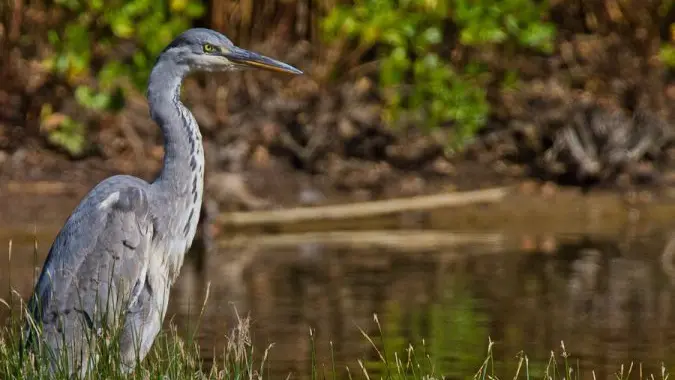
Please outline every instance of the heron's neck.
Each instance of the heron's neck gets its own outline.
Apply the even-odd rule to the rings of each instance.
[[[171,191],[180,198],[189,199],[191,204],[200,203],[203,186],[204,160],[202,138],[197,124],[192,114],[180,101],[180,90],[182,81],[188,70],[184,67],[168,60],[164,61],[160,58],[151,73],[148,88],[148,95],[151,117],[161,128],[164,140],[165,152],[162,170],[155,183],[165,189]],[[191,207],[190,203],[184,206]]]

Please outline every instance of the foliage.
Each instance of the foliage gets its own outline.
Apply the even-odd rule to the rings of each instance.
[[[64,114],[53,112],[51,104],[44,104],[41,110],[40,116],[42,129],[46,129],[48,142],[54,145],[62,148],[72,156],[79,156],[84,152],[86,145],[86,130],[85,125]]]
[[[670,67],[675,68],[675,46],[669,45],[670,44],[665,44],[661,47],[660,54],[660,58],[663,62],[665,64]]]
[[[123,359],[119,352],[124,323],[122,318],[109,318],[120,323],[100,323],[97,331],[85,329],[85,339],[91,354],[97,358],[92,370],[88,371],[83,380],[96,379],[142,380],[149,379],[193,379],[198,380],[259,379],[264,372],[268,350],[264,351],[262,357],[257,357],[250,336],[250,321],[248,317],[240,318],[238,314],[236,323],[225,336],[227,343],[220,362],[214,360],[208,369],[204,368],[200,355],[200,350],[194,340],[205,309],[210,289],[207,285],[205,298],[193,331],[187,331],[187,338],[179,336],[177,329],[172,323],[167,331],[161,331],[156,338],[149,353],[143,361],[137,364],[130,375],[123,370]],[[52,355],[48,347],[37,344],[28,348],[24,343],[24,327],[28,327],[39,336],[43,330],[40,321],[36,321],[28,311],[22,300],[17,308],[15,296],[6,301],[0,298],[0,305],[8,306],[10,314],[7,326],[0,326],[0,379],[13,380],[72,379],[63,369],[68,367],[68,356],[64,353],[56,358],[56,369],[52,375],[50,359]],[[63,334],[63,342],[68,341]]]
[[[454,121],[459,142],[473,135],[486,122],[489,109],[486,92],[487,82],[490,78],[480,61],[472,61],[462,67],[452,64],[449,59],[452,47],[459,43],[465,46],[488,46],[495,45],[520,46],[548,53],[552,52],[555,32],[553,25],[541,20],[549,3],[530,0],[435,0],[357,0],[353,6],[336,6],[323,22],[324,35],[330,40],[342,38],[359,41],[357,51],[365,52],[375,46],[379,54],[380,64],[379,79],[384,88],[384,97],[388,106],[385,120],[391,122],[405,113],[429,127],[436,127],[450,121]],[[458,29],[457,35],[451,40],[453,27]]]
[[[663,62],[663,63],[672,68],[675,68],[675,23],[670,24],[670,40],[662,45],[660,51],[660,58]],[[670,7],[675,6],[675,1],[669,1]]]
[[[116,349],[117,339],[98,340],[95,348],[99,358],[94,370],[88,373],[86,379],[193,379],[197,380],[258,379],[264,371],[265,358],[254,360],[254,350],[248,338],[249,328],[248,319],[242,319],[228,337],[228,345],[224,353],[223,363],[214,362],[209,370],[203,369],[199,354],[199,347],[179,336],[175,327],[159,334],[148,356],[130,376],[120,370],[121,357]],[[47,354],[38,354],[30,353],[26,359],[21,353],[19,320],[15,319],[11,326],[0,329],[0,378],[10,380],[35,379],[47,379],[58,380],[71,378],[65,373],[57,371],[54,377],[50,377],[47,357],[40,357]]]
[[[56,53],[45,61],[48,67],[66,78],[68,82],[76,86],[75,98],[81,106],[96,111],[120,109],[124,104],[123,81],[128,81],[137,89],[144,88],[155,58],[176,34],[189,27],[194,19],[202,14],[204,9],[202,3],[196,0],[134,0],[130,1],[116,0],[54,0],[71,18],[65,24],[62,30],[50,30],[48,38]],[[57,128],[48,131],[48,141],[62,147],[72,155],[80,155],[84,149],[86,129],[84,125],[66,116]],[[86,79],[96,77],[96,88],[89,86]]]
[[[553,24],[542,21],[542,16],[546,11],[548,1],[539,2],[531,0],[510,0],[506,1],[492,0],[484,0],[478,3],[470,0],[453,0],[454,15],[453,19],[460,28],[460,42],[467,45],[481,45],[495,43],[505,43],[511,40],[522,46],[548,53],[552,52],[555,33]]]
[[[77,98],[81,105],[97,109],[114,107],[114,93],[120,87],[119,78],[128,78],[137,89],[144,88],[155,58],[168,43],[179,33],[190,26],[193,20],[203,14],[204,6],[198,0],[134,0],[130,1],[116,0],[54,0],[57,4],[66,9],[73,18],[64,25],[64,31],[51,30],[49,34],[50,43],[56,50],[56,54],[47,62],[49,66],[73,83],[77,83],[93,74],[97,76],[99,88],[97,92],[90,88],[78,88]],[[105,62],[101,65],[96,64],[98,58],[104,58]],[[120,51],[125,43],[129,44],[127,51]]]

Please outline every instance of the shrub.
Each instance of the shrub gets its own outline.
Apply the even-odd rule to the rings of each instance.
[[[75,87],[75,99],[81,106],[94,111],[117,110],[123,107],[125,83],[138,90],[144,88],[156,56],[176,35],[191,25],[192,21],[203,13],[203,5],[197,0],[54,0],[58,7],[65,11],[66,21],[62,30],[50,30],[48,35],[49,41],[55,50],[55,54],[46,60],[47,67],[59,74],[63,75],[69,84]],[[64,122],[47,132],[47,139],[75,156],[82,154],[86,145],[86,129],[84,123],[64,117]]]
[[[490,77],[479,60],[473,60],[462,66],[453,64],[449,57],[455,45],[483,47],[493,45],[503,45],[529,48],[548,53],[552,51],[555,32],[553,25],[542,20],[549,4],[532,0],[434,0],[359,0],[352,6],[342,5],[335,8],[323,22],[324,35],[330,40],[343,39],[357,42],[356,52],[367,52],[374,48],[380,61],[379,79],[387,107],[384,120],[390,124],[401,117],[418,122],[429,128],[435,128],[449,122],[454,122],[456,142],[460,143],[472,136],[486,123],[489,111],[486,88]]]

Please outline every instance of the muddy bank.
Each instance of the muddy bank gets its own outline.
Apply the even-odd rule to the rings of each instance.
[[[657,191],[631,191],[623,193],[601,190],[586,192],[573,188],[557,187],[549,183],[541,185],[533,182],[522,182],[515,185],[502,188],[481,190],[480,195],[467,195],[463,192],[440,192],[428,198],[457,197],[457,201],[448,200],[437,202],[439,207],[423,206],[416,209],[405,204],[424,204],[425,200],[410,202],[415,198],[426,198],[422,196],[396,199],[397,205],[376,206],[377,211],[371,213],[365,212],[374,206],[360,201],[328,198],[325,203],[311,206],[292,205],[274,210],[257,210],[237,211],[221,208],[208,209],[209,198],[202,210],[202,222],[198,238],[212,244],[217,240],[261,234],[298,234],[331,231],[347,234],[351,231],[413,230],[491,233],[498,233],[510,236],[538,236],[546,240],[547,236],[566,235],[622,236],[627,233],[640,236],[655,231],[668,231],[675,227],[675,192],[668,189]],[[55,182],[46,182],[35,184],[13,182],[0,186],[0,226],[5,236],[28,236],[36,230],[41,237],[54,235],[88,189],[84,186]],[[355,214],[346,209],[357,210]]]

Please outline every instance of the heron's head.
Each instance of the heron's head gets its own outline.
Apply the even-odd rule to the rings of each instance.
[[[293,74],[303,74],[301,71],[287,64],[235,46],[227,37],[213,30],[202,28],[194,28],[184,32],[173,40],[165,49],[162,54],[163,59],[170,59],[178,64],[187,66],[190,71],[230,71],[251,68],[258,68]]]

